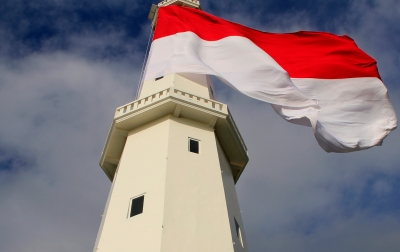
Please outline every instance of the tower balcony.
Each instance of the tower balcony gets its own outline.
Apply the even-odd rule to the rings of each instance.
[[[215,134],[223,149],[229,161],[235,183],[237,182],[249,159],[246,146],[228,109],[227,105],[214,100],[196,95],[173,87],[170,87],[124,105],[116,109],[115,115],[100,161],[100,165],[110,180],[113,180],[114,175],[122,154],[129,131],[155,120],[168,115],[190,119],[205,124],[214,129]]]

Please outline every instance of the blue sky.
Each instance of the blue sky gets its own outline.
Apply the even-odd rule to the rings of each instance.
[[[92,251],[110,186],[110,182],[97,164],[116,108],[134,99],[150,30],[148,12],[153,1],[115,1],[3,0],[0,4],[0,179],[0,251]],[[269,105],[244,96],[216,81],[218,100],[228,104],[249,150],[250,161],[237,186],[249,248],[252,252],[275,251],[352,251],[397,251],[400,246],[400,159],[399,150],[400,134],[397,129],[386,138],[382,146],[351,154],[327,154],[321,150],[314,138],[311,129],[287,123],[274,113]],[[400,112],[400,25],[400,3],[394,0],[380,1],[297,1],[293,0],[249,1],[203,1],[202,5],[205,11],[260,30],[275,32],[289,32],[301,30],[327,31],[351,36],[363,50],[375,58],[395,110]]]

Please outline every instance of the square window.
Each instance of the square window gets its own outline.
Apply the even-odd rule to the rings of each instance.
[[[131,201],[130,212],[129,216],[132,217],[136,215],[141,214],[143,212],[144,196],[144,195],[137,197],[132,199]]]
[[[194,139],[189,138],[189,151],[193,153],[197,153],[198,155],[199,151],[199,141]]]

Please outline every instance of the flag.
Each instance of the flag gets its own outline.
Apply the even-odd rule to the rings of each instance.
[[[397,117],[389,100],[386,88],[381,80],[375,60],[360,49],[352,39],[346,35],[338,36],[330,33],[302,31],[293,33],[278,34],[259,31],[219,18],[197,9],[173,6],[159,8],[158,19],[146,69],[145,80],[151,79],[173,73],[191,73],[215,75],[228,85],[251,97],[270,103],[276,112],[287,121],[312,127],[319,145],[327,152],[348,152],[366,149],[381,144],[384,138],[397,127]]]

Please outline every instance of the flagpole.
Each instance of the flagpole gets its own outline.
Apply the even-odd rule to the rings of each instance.
[[[139,95],[142,88],[144,78],[147,67],[149,51],[149,49],[154,32],[153,31],[153,27],[152,27],[150,32],[149,39],[147,45],[147,46],[143,63],[142,68],[141,74],[139,80],[139,85],[138,85],[136,94],[135,99],[137,99]]]

